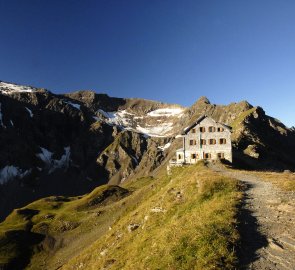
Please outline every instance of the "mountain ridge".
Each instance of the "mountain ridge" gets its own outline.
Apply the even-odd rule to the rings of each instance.
[[[261,107],[254,107],[246,101],[224,105],[211,104],[207,97],[201,97],[190,107],[142,99],[129,99],[110,97],[105,94],[98,94],[92,91],[78,91],[66,94],[54,94],[45,89],[24,86],[0,82],[0,101],[1,107],[0,116],[0,173],[2,180],[0,186],[0,218],[4,218],[11,210],[39,198],[52,195],[80,195],[88,192],[97,186],[107,183],[119,184],[131,177],[139,177],[154,174],[160,166],[165,166],[181,143],[174,137],[201,115],[206,114],[218,121],[233,126],[234,164],[243,168],[272,169],[282,170],[287,169],[294,170],[295,165],[291,158],[295,150],[295,133],[277,120],[266,115]]]

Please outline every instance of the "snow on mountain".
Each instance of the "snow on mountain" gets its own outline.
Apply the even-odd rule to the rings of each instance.
[[[50,166],[52,158],[53,153],[46,149],[47,148],[40,147],[40,148],[42,152],[38,154],[35,155],[40,158],[43,162],[49,166]]]
[[[5,127],[3,123],[3,113],[2,115],[1,108],[2,104],[0,102],[0,125],[3,127]]]
[[[28,112],[31,118],[33,117],[33,113],[32,112],[29,108],[25,107],[25,108]]]
[[[113,125],[118,125],[126,128],[131,127],[131,120],[133,116],[134,118],[134,114],[130,113],[125,110],[123,110],[115,112],[106,112],[100,109],[98,112],[103,115],[106,119],[106,123]]]
[[[152,111],[146,114],[149,116],[156,117],[160,117],[164,116],[169,117],[174,116],[181,117],[183,114],[184,109],[180,108],[163,108],[159,109]]]
[[[109,118],[110,119],[116,117],[114,116],[115,112],[105,112],[104,110],[100,109],[99,108],[98,113],[102,114],[105,118]]]
[[[146,135],[153,137],[165,137],[169,135],[169,131],[171,131],[173,127],[173,123],[169,122],[168,123],[164,123],[153,126],[145,127],[137,126],[135,130]]]
[[[103,118],[105,122],[111,125],[116,125],[122,128],[135,131],[151,137],[165,137],[171,135],[171,131],[173,128],[173,119],[167,121],[167,117],[175,118],[176,117],[178,118],[182,116],[184,109],[180,108],[164,108],[162,109],[158,109],[148,113],[145,115],[138,115],[134,112],[129,112],[126,110],[121,110],[114,112],[106,112],[100,109],[96,112],[102,117],[95,116],[94,120],[100,120]]]
[[[69,166],[70,160],[70,156],[71,152],[70,151],[70,147],[65,147],[64,149],[65,153],[63,154],[59,160],[52,160],[52,166],[50,170],[49,169],[49,173],[53,172],[54,170],[62,168],[67,169]]]
[[[30,93],[36,91],[36,88],[31,87],[27,86],[25,86],[9,83],[1,82],[0,80],[0,93],[9,95],[10,94],[18,92],[23,92]]]
[[[46,165],[46,166],[49,171],[49,173],[51,173],[57,169],[63,168],[66,169],[69,167],[70,159],[70,155],[71,153],[69,145],[68,147],[64,147],[64,153],[61,157],[60,159],[52,159],[53,153],[46,149],[47,148],[40,147],[41,151],[42,152],[35,155],[40,158]]]
[[[165,151],[167,149],[171,146],[171,142],[168,143],[163,146],[159,146],[158,149],[162,150],[160,151]]]
[[[17,177],[22,178],[24,177],[30,173],[30,170],[23,170],[17,167],[13,166],[5,166],[4,168],[0,169],[0,185],[5,183],[16,178]]]
[[[81,105],[79,104],[68,101],[62,101],[67,104],[68,104],[77,109],[80,110]]]

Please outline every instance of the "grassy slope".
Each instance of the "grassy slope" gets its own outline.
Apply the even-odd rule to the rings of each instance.
[[[266,172],[256,172],[254,171],[250,173],[246,171],[247,172],[245,173],[254,174],[263,180],[272,182],[274,184],[280,188],[287,191],[295,191],[295,175],[294,173],[290,173]]]
[[[176,168],[171,178],[164,177],[158,180],[158,186],[150,186],[150,196],[116,223],[108,233],[75,258],[68,262],[62,269],[199,269],[232,269],[236,261],[234,246],[238,239],[238,235],[235,226],[236,205],[240,195],[237,191],[237,184],[234,180],[225,178],[211,172],[200,164],[186,168]],[[132,232],[128,231],[129,224],[136,224],[140,226]],[[156,208],[161,212],[152,212]]]
[[[64,269],[232,269],[236,262],[234,247],[238,239],[235,216],[237,210],[236,206],[241,195],[237,190],[237,181],[219,176],[210,171],[201,164],[184,168],[178,168],[174,170],[172,176],[167,177],[164,173],[156,179],[146,178],[139,179],[127,183],[121,188],[113,186],[101,186],[88,195],[73,198],[51,197],[37,201],[19,210],[15,210],[0,226],[0,266],[16,261],[16,264],[10,264],[11,269],[20,269],[27,264],[27,269],[55,269],[62,265]],[[131,224],[137,224],[138,228],[130,232],[127,227]],[[26,234],[24,238],[18,237],[21,233]],[[27,260],[33,254],[31,261]]]
[[[252,113],[258,108],[256,107],[254,107],[250,109],[241,113],[240,114],[235,120],[230,123],[231,127],[234,129],[238,129],[242,126],[243,122],[247,116],[248,116]]]

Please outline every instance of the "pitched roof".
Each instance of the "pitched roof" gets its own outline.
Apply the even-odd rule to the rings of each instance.
[[[206,115],[203,115],[199,117],[193,124],[186,128],[185,128],[181,134],[181,135],[185,135],[193,128],[206,118],[210,118],[211,119],[215,122],[221,125],[228,130],[231,131],[231,127],[227,125],[216,121],[210,117]]]

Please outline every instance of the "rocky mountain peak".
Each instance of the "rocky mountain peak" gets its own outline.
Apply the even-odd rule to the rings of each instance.
[[[28,93],[45,92],[47,91],[43,88],[38,88],[30,86],[26,86],[12,83],[8,82],[5,82],[0,80],[0,93],[6,95],[10,95],[18,93]]]
[[[211,104],[209,100],[206,96],[201,96],[196,102],[195,104],[197,105],[204,104]]]
[[[94,187],[106,182],[119,183],[134,173],[139,176],[151,173],[173,156],[180,142],[174,137],[201,116],[205,114],[220,122],[230,125],[233,129],[234,161],[242,161],[254,167],[258,164],[275,168],[292,169],[295,165],[293,157],[295,153],[295,132],[287,128],[280,121],[266,115],[262,108],[253,106],[246,101],[224,105],[211,104],[207,97],[202,97],[188,109],[179,105],[137,98],[119,98],[97,93],[93,91],[78,91],[62,95],[58,95],[39,88],[0,82],[0,192],[0,220],[10,210],[39,197],[58,193],[76,195],[89,191]],[[15,200],[8,198],[8,194],[14,194]]]

